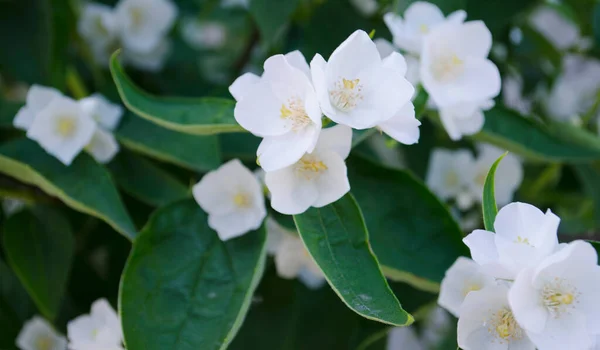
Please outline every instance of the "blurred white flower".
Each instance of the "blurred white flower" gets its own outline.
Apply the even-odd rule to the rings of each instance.
[[[125,49],[123,52],[123,61],[139,69],[151,72],[157,72],[161,70],[166,62],[172,46],[171,41],[165,38],[159,42],[158,45],[149,51],[145,52],[141,52]]]
[[[126,51],[133,51],[139,54],[154,51],[159,45],[173,25],[176,19],[178,11],[176,5],[170,0],[120,0],[116,6],[115,11],[117,18],[120,38]]]
[[[483,230],[475,230],[462,240],[469,247],[473,260],[479,264],[484,272],[497,278],[513,280],[521,270],[536,266],[545,258],[556,251],[559,246],[557,236],[557,231],[560,219],[549,210],[545,214],[532,205],[518,202],[514,202],[500,209],[496,217],[494,224],[495,233]]]
[[[489,286],[478,291],[472,292],[467,295],[460,310],[460,317],[458,321],[458,346],[464,350],[497,350],[501,349],[512,350],[535,350],[535,346],[531,342],[523,330],[516,321],[508,302],[508,288],[502,284],[497,286]]]
[[[529,21],[533,28],[541,34],[552,44],[559,50],[565,50],[575,46],[581,41],[579,28],[575,22],[552,7],[550,6],[539,6],[530,16]]]
[[[285,55],[276,55],[269,58],[265,63],[265,71],[261,79],[247,73],[234,82],[230,88],[233,96],[239,97],[234,112],[235,120],[244,128],[263,139],[257,151],[257,155],[260,166],[267,172],[281,169],[297,162],[305,153],[313,151],[321,130],[321,113],[315,93],[309,78],[305,73],[307,66],[303,57],[298,51]],[[306,66],[305,70],[297,68],[287,58],[301,55],[301,60]]]
[[[414,350],[424,350],[426,349],[420,340],[415,331],[415,327],[411,326],[406,327],[396,327],[392,329],[389,333],[387,341],[387,350],[403,350],[407,349]]]
[[[272,256],[273,254],[277,273],[281,277],[287,279],[297,278],[305,284],[309,288],[313,289],[321,287],[325,282],[324,274],[311,257],[297,233],[291,232],[280,225],[273,219],[267,218],[267,225],[268,234],[267,239],[267,249]]]
[[[452,328],[452,316],[445,310],[438,306],[430,311],[425,317],[422,323],[421,334],[421,343],[428,349],[437,349],[450,332],[455,332]]]
[[[373,40],[381,58],[383,59],[387,57],[394,52],[398,52],[397,51],[394,45],[386,39],[382,38],[377,38]]]
[[[13,121],[13,125],[17,128],[24,130],[28,130],[31,126],[37,114],[49,104],[54,98],[62,96],[61,92],[53,88],[34,84],[28,90],[26,98],[26,104],[18,112]]]
[[[505,106],[523,115],[527,115],[531,113],[532,107],[532,100],[524,97],[523,94],[523,80],[521,76],[513,74],[509,74],[503,77],[502,86],[502,98]]]
[[[79,102],[84,110],[96,121],[98,127],[86,149],[99,163],[107,163],[111,161],[118,152],[120,148],[112,132],[114,131],[123,115],[124,111],[120,105],[112,103],[98,93],[80,100]]]
[[[597,300],[597,294],[600,289],[600,268],[597,264],[598,258],[596,251],[589,243],[582,241],[574,241],[544,260],[534,268],[523,270],[517,277],[509,292],[509,301],[515,318],[536,346],[540,349],[546,350],[561,349],[588,349],[592,346],[595,336],[600,333],[600,304]]]
[[[305,154],[298,162],[280,170],[266,173],[266,184],[271,194],[271,204],[274,210],[284,214],[293,215],[302,213],[310,207],[322,207],[338,200],[350,190],[345,161],[351,151],[352,129],[342,125],[338,125],[323,130],[313,152]]]
[[[83,109],[79,103],[69,98],[62,96],[58,96],[51,100],[51,102],[36,115],[34,120],[27,132],[27,137],[39,143],[42,148],[68,166],[73,160],[84,148],[91,140],[97,128],[96,124],[92,117]]]
[[[39,316],[35,316],[24,324],[17,338],[15,343],[20,350],[65,350],[67,346],[67,341],[65,337],[56,332],[48,322]]]
[[[440,107],[440,119],[446,131],[451,139],[455,141],[462,139],[463,136],[476,134],[483,128],[485,120],[483,112],[491,109],[494,105],[494,100],[484,100],[480,101],[461,102],[444,107]]]
[[[7,198],[2,200],[2,209],[6,218],[16,213],[22,209],[25,208],[26,204],[24,201],[17,199]]]
[[[446,272],[445,276],[441,283],[440,292],[438,300],[438,304],[456,317],[459,317],[461,306],[465,298],[470,292],[477,291],[487,286],[494,286],[496,283],[494,278],[482,272],[478,264],[472,260],[464,257],[459,257],[454,263]]]
[[[244,166],[237,158],[224,164],[219,168],[206,174],[193,188],[193,195],[196,201],[204,211],[208,213],[208,225],[216,231],[221,240],[225,241],[242,235],[260,227],[266,215],[263,192],[261,186],[253,173]]]
[[[223,24],[213,21],[204,21],[194,18],[187,18],[182,21],[181,30],[182,38],[192,47],[196,49],[218,49],[224,45],[227,37],[227,29]]]
[[[453,151],[442,149],[434,149],[430,157],[426,179],[427,186],[442,200],[447,200],[461,196],[464,193],[468,193],[468,179],[474,161],[472,153],[468,150],[459,150]]]
[[[378,4],[377,0],[350,0],[351,3],[355,8],[358,12],[364,16],[369,17],[375,14],[379,8],[379,4]]]
[[[86,145],[85,149],[98,163],[105,164],[109,163],[119,151],[120,147],[113,134],[99,127],[98,127],[92,137],[91,141]]]
[[[318,53],[311,62],[311,70],[313,82],[323,113],[332,120],[339,124],[343,124],[358,129],[364,129],[373,127],[392,118],[399,110],[409,102],[414,92],[414,87],[403,77],[406,70],[406,65],[400,54],[395,52],[382,60],[375,44],[363,30],[357,30],[332,53],[328,62]]]
[[[249,0],[221,0],[221,7],[226,8],[233,8],[237,7],[248,8],[249,6]]]
[[[80,17],[78,23],[78,32],[81,36],[91,47],[93,52],[99,52],[106,51],[109,47],[113,45],[117,38],[118,25],[115,14],[112,8],[106,5],[92,2],[88,2],[83,4]]]
[[[472,103],[481,105],[482,102],[492,99],[500,93],[501,79],[498,69],[487,57],[490,51],[492,43],[492,35],[488,29],[482,21],[474,21],[463,23],[448,21],[442,25],[435,27],[425,39],[421,56],[420,75],[423,85],[437,106],[441,109],[463,103]]]
[[[409,6],[404,13],[404,18],[392,13],[388,13],[384,15],[384,20],[388,28],[392,34],[394,43],[397,47],[417,56],[421,54],[424,38],[437,26],[447,21],[454,23],[460,23],[464,21],[466,17],[466,13],[462,10],[454,12],[445,18],[441,10],[436,6],[428,2],[420,1],[416,1]]]
[[[405,77],[413,86],[417,86],[420,82],[419,71],[419,67],[420,63],[418,58],[410,54],[404,54],[405,64],[406,62],[406,68]],[[397,52],[396,48],[387,39],[379,38],[374,40],[377,49],[382,59],[384,59],[391,55],[393,52]],[[414,96],[417,94],[413,94],[413,98]]]
[[[107,300],[103,299],[99,299],[92,304],[91,310],[90,314],[80,316],[69,322],[67,326],[67,332],[69,340],[69,350],[124,350],[122,345],[123,339],[123,335],[120,322],[117,314]]]

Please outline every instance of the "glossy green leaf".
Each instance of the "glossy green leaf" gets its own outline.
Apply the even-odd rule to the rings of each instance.
[[[290,22],[291,17],[298,4],[299,0],[288,0],[284,1],[278,0],[250,0],[249,7],[249,11],[257,25],[258,26],[262,41],[268,44],[272,44],[276,39],[282,35],[286,25]]]
[[[143,91],[127,76],[119,62],[120,51],[116,51],[111,58],[110,67],[113,78],[123,102],[127,108],[139,116],[165,128],[188,134],[206,135],[229,132],[236,132],[245,131],[236,122],[233,115],[234,104],[233,100],[218,98],[166,98],[154,96]]]
[[[143,202],[152,206],[162,206],[187,197],[190,195],[189,189],[177,179],[165,171],[159,168],[150,162],[140,157],[126,151],[121,151],[111,162],[109,167],[116,182],[121,187],[128,193]]]
[[[64,293],[74,251],[74,239],[69,222],[57,211],[50,207],[37,207],[31,210],[24,210],[8,218],[3,227],[4,236],[3,241],[6,257],[8,262],[37,306],[41,314],[50,319],[54,319],[57,315]]]
[[[486,117],[485,124],[482,131],[474,136],[473,138],[479,141],[488,142],[510,151],[535,160],[571,162],[583,162],[600,159],[600,139],[586,131],[568,123],[549,122],[543,124],[532,119],[521,116],[516,113],[500,107],[496,107],[485,113]]]
[[[495,175],[497,168],[502,160],[509,152],[506,152],[496,160],[493,164],[489,171],[485,180],[483,192],[482,205],[483,217],[484,225],[486,230],[491,232],[495,232],[494,228],[494,224],[496,216],[498,212],[497,204],[495,198]]]
[[[430,291],[436,291],[446,271],[459,255],[468,255],[468,251],[462,242],[462,232],[444,205],[420,181],[405,171],[386,168],[363,158],[352,156],[347,163],[352,192],[360,205],[370,234],[370,243],[382,266],[386,276],[394,280],[404,281],[418,288]]]
[[[185,134],[164,128],[146,120],[130,114],[126,114],[115,133],[119,141],[127,148],[156,159],[189,169],[203,172],[215,169],[220,165],[220,149],[217,136],[212,135],[202,136]]]
[[[336,202],[321,208],[310,208],[303,214],[295,215],[294,219],[300,235],[308,251],[325,275],[328,282],[344,303],[355,312],[366,318],[397,326],[403,326],[413,323],[413,317],[404,310],[391,290],[381,270],[378,262],[369,244],[369,235],[359,207],[352,195],[348,194]]]
[[[7,350],[17,350],[15,344],[15,340],[21,329],[22,324],[32,316],[37,313],[35,306],[17,278],[8,266],[0,259],[0,323],[3,327],[0,327],[0,349]]]
[[[132,240],[136,234],[136,230],[121,200],[108,171],[85,153],[80,154],[70,166],[66,167],[56,159],[48,154],[36,143],[28,139],[22,138],[0,145],[0,172],[15,178],[23,182],[37,186],[50,195],[55,196],[74,209],[99,218],[105,221],[116,230]]]
[[[262,139],[249,133],[228,133],[219,135],[223,157],[226,159],[238,158],[241,160],[252,163],[256,162],[257,157],[256,154],[258,147]]]
[[[214,231],[208,227],[207,216],[193,200],[187,200],[164,207],[155,213],[136,241],[125,268],[120,291],[120,307],[126,345],[129,350],[142,350],[225,349],[237,332],[246,314],[254,291],[263,273],[266,250],[266,235],[264,227],[223,243]]]

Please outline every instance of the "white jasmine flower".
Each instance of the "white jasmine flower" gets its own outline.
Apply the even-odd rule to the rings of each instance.
[[[453,326],[452,323],[452,318],[448,312],[441,307],[437,306],[430,311],[423,321],[421,335],[421,343],[428,349],[438,348],[447,336]]]
[[[526,331],[528,336],[539,349],[589,349],[592,345],[594,339],[591,335],[600,334],[600,305],[597,301],[597,294],[600,289],[600,268],[597,264],[598,259],[596,251],[589,243],[582,241],[574,241],[544,260],[536,267],[523,270],[517,277],[509,293],[509,299],[515,318]]]
[[[120,147],[113,134],[103,129],[98,127],[93,135],[91,140],[85,149],[98,163],[105,164],[110,162],[119,151]]]
[[[442,280],[438,302],[438,304],[450,312],[456,317],[459,317],[461,306],[465,298],[470,292],[477,291],[487,286],[492,286],[496,285],[494,278],[482,272],[478,264],[472,260],[464,257],[459,257],[451,267],[446,272],[444,279]]]
[[[453,151],[442,149],[435,149],[432,153],[430,157],[426,179],[426,184],[440,199],[445,200],[459,197],[464,193],[468,193],[468,181],[474,160],[470,151],[466,150],[461,150]]]
[[[560,12],[549,6],[541,6],[531,14],[529,21],[533,28],[537,30],[542,35],[559,50],[565,50],[577,45],[580,40],[580,31],[576,24],[566,16],[562,15]]]
[[[387,350],[402,350],[406,349],[415,350],[425,350],[426,348],[422,343],[417,335],[413,326],[406,327],[396,327],[392,329],[389,333],[387,341]]]
[[[295,163],[307,152],[312,152],[318,139],[321,128],[321,113],[316,95],[309,78],[305,73],[308,67],[302,55],[298,51],[285,55],[276,55],[266,60],[264,75],[260,78],[247,73],[234,82],[230,88],[233,96],[239,98],[234,111],[235,118],[240,125],[254,134],[264,138],[257,151],[258,160],[262,168],[267,172],[281,169]],[[295,65],[304,65],[305,69],[299,69]]]
[[[494,100],[485,100],[483,101],[461,102],[444,107],[440,107],[440,119],[450,138],[455,141],[462,139],[463,136],[476,134],[483,128],[485,120],[483,111],[486,111],[490,109],[494,106]]]
[[[422,123],[415,117],[415,108],[412,102],[408,102],[390,119],[376,126],[382,131],[397,141],[404,144],[409,145],[417,143],[420,137],[420,132],[419,127]]]
[[[201,21],[195,18],[186,18],[181,25],[181,34],[184,40],[192,47],[196,49],[218,49],[224,45],[227,37],[227,31],[225,26],[219,22],[209,21]]]
[[[93,51],[104,50],[113,45],[117,38],[118,23],[112,8],[106,5],[97,3],[90,2],[83,5],[80,17],[78,23],[78,32],[89,44]]]
[[[27,137],[39,143],[42,148],[68,166],[79,153],[91,140],[96,130],[96,124],[90,115],[75,101],[66,97],[60,96],[55,98],[42,110],[37,115],[31,126],[27,132]]]
[[[48,322],[39,316],[35,316],[30,320],[25,323],[16,340],[17,347],[21,350],[65,350],[67,345],[67,340],[63,336],[56,332]]]
[[[534,346],[516,320],[507,298],[508,288],[502,284],[495,286],[489,286],[478,291],[472,292],[467,295],[460,310],[460,317],[458,321],[458,346],[464,350],[497,350],[501,349],[512,350],[536,350]]]
[[[513,74],[510,74],[503,77],[502,88],[502,97],[504,105],[509,108],[514,110],[523,115],[527,115],[531,113],[532,107],[532,100],[524,97],[523,94],[523,80],[521,76]]]
[[[208,225],[216,231],[221,240],[225,241],[242,235],[252,230],[259,229],[266,215],[266,211],[262,189],[258,181],[251,171],[244,167],[237,158],[224,164],[219,168],[206,174],[193,188],[193,195],[196,201],[208,215]]]
[[[61,92],[53,88],[34,84],[28,90],[26,98],[26,104],[18,112],[13,121],[13,125],[17,128],[24,130],[28,130],[31,126],[37,114],[47,106],[54,98],[62,96]]]
[[[302,213],[310,207],[322,207],[336,201],[350,190],[347,174],[347,168],[344,160],[348,157],[351,148],[352,130],[344,125],[338,125],[323,130],[313,152],[305,154],[300,160],[288,167],[275,171],[266,173],[266,184],[271,194],[271,205],[275,210],[284,214],[293,215]]]
[[[134,51],[137,53],[148,53],[156,49],[164,38],[173,25],[176,19],[178,10],[174,3],[170,0],[120,0],[115,9],[117,19],[119,23],[120,37],[126,51]]]
[[[364,16],[370,17],[376,13],[379,7],[377,0],[350,0],[351,3],[355,8],[358,12]]]
[[[446,20],[441,10],[436,6],[428,2],[420,1],[416,1],[409,6],[406,10],[403,18],[393,13],[388,13],[384,15],[384,20],[393,37],[396,46],[415,55],[420,55],[424,39],[434,28],[446,21],[457,23],[463,22],[467,14],[463,11],[457,11],[449,15]]]
[[[141,70],[152,72],[157,72],[161,70],[165,64],[171,49],[172,44],[168,39],[164,39],[159,42],[157,46],[147,52],[140,52],[132,50],[123,50],[123,61]]]
[[[124,113],[123,107],[117,104],[112,103],[102,95],[98,93],[96,93],[79,101],[83,109],[89,113],[99,126],[108,131],[112,131],[116,129]]]
[[[82,315],[69,322],[67,326],[67,330],[69,341],[69,350],[123,350],[122,343],[123,339],[123,335],[120,322],[116,312],[105,299],[99,299],[92,304],[90,315]]]
[[[487,57],[492,45],[492,37],[490,32],[482,21],[474,21],[463,23],[448,21],[442,25],[436,27],[425,39],[421,56],[420,75],[423,85],[437,106],[441,108],[448,107],[466,102],[480,104],[493,98],[500,93],[501,81],[498,69]]]
[[[497,278],[513,280],[521,270],[535,266],[558,249],[557,231],[560,219],[549,210],[545,214],[534,206],[524,203],[516,202],[507,205],[498,212],[494,224],[495,233],[483,230],[476,230],[463,239],[464,243],[469,247],[473,260],[479,264],[485,272]]]
[[[364,31],[358,30],[342,43],[332,54],[327,62],[318,53],[311,62],[311,70],[313,82],[323,113],[332,120],[339,124],[343,124],[358,129],[364,129],[373,127],[392,118],[399,110],[409,102],[414,92],[414,87],[403,77],[406,70],[406,64],[400,53],[394,53],[382,60],[375,44]]]

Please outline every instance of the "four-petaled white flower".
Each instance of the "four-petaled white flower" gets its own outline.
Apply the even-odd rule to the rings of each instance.
[[[477,291],[472,292],[467,295],[460,310],[460,317],[458,323],[458,346],[464,350],[497,350],[501,349],[512,350],[534,350],[535,346],[531,342],[525,332],[517,322],[508,302],[508,288],[502,284],[495,286],[489,286]]]
[[[499,94],[501,85],[500,75],[498,69],[487,57],[490,51],[492,43],[492,37],[490,32],[483,22],[477,21],[462,23],[454,21],[448,21],[436,27],[425,39],[421,56],[420,75],[423,85],[436,105],[441,109],[462,103],[471,103],[480,104],[493,98]]]
[[[242,235],[261,226],[266,214],[263,192],[260,184],[252,172],[242,165],[238,159],[233,159],[219,168],[206,174],[193,188],[193,195],[196,201],[208,215],[208,225],[216,231],[221,240],[225,241]]]
[[[120,37],[123,44],[127,49],[140,53],[148,53],[156,49],[160,44],[164,37],[173,25],[178,13],[177,8],[171,0],[122,0],[115,6],[115,11],[119,25]]]
[[[124,112],[123,108],[119,105],[112,103],[100,94],[95,94],[79,101],[82,107],[96,122],[98,127],[86,149],[99,163],[109,163],[118,152],[120,148],[112,132],[117,126]]]
[[[117,314],[107,300],[103,299],[99,299],[92,304],[90,315],[82,315],[69,322],[67,326],[67,330],[69,341],[69,350],[124,350],[122,345],[123,337],[120,321]]]
[[[267,223],[268,236],[267,241],[267,249],[272,256],[273,254],[277,273],[281,277],[287,279],[297,278],[305,284],[309,288],[313,289],[321,287],[325,282],[324,274],[312,258],[306,249],[303,243],[296,232],[292,232],[278,224],[274,219],[268,218]]]
[[[59,91],[53,88],[34,84],[29,89],[26,96],[26,104],[18,112],[13,121],[13,125],[17,128],[24,130],[28,130],[30,128],[38,113],[44,109],[53,99],[62,95]]]
[[[58,96],[51,100],[51,102],[36,115],[34,120],[27,132],[27,137],[39,143],[42,148],[66,165],[70,165],[73,160],[90,142],[97,129],[96,123],[90,115],[75,101],[69,98],[62,96]]]
[[[323,113],[336,123],[346,125],[356,129],[364,129],[373,127],[391,119],[404,106],[409,102],[414,92],[414,87],[403,77],[406,70],[406,63],[400,54],[395,52],[382,60],[375,44],[363,30],[357,30],[332,53],[328,62],[318,53],[311,62],[312,79]]]
[[[426,180],[427,185],[441,200],[457,199],[467,194],[470,201],[470,196],[468,193],[468,175],[474,161],[473,156],[469,150],[458,150],[454,151],[443,149],[434,149],[430,157]],[[469,206],[473,202],[468,202]]]
[[[597,299],[597,295],[600,288],[600,268],[597,264],[598,258],[596,251],[589,243],[582,241],[574,241],[544,260],[536,267],[523,270],[517,277],[509,293],[509,301],[514,314],[515,318],[526,331],[528,336],[539,349],[549,350],[556,349],[590,349],[596,335],[600,334],[600,304]]]
[[[388,13],[384,15],[384,20],[393,37],[394,44],[398,47],[415,55],[420,55],[422,48],[424,39],[434,28],[447,21],[455,23],[460,23],[464,21],[466,17],[466,13],[461,10],[454,12],[445,18],[441,10],[436,6],[428,2],[418,1],[411,4],[404,13],[404,18],[392,13]]]
[[[25,323],[17,338],[15,343],[20,350],[65,350],[67,346],[67,341],[65,337],[56,332],[48,322],[39,316],[35,316],[30,320]]]
[[[318,139],[321,128],[321,113],[316,95],[307,74],[308,66],[302,54],[297,51],[284,55],[276,55],[269,58],[264,64],[265,72],[260,78],[250,73],[245,74],[233,83],[230,90],[237,102],[234,112],[235,118],[241,126],[263,139],[257,151],[258,160],[262,168],[267,172],[281,169],[295,163],[307,152],[312,152]]]
[[[460,308],[465,298],[470,292],[477,291],[485,287],[497,285],[494,278],[482,272],[478,264],[472,260],[464,257],[459,257],[451,267],[447,270],[444,278],[442,281],[438,300],[438,304],[458,318],[460,314]]]
[[[536,266],[545,258],[556,251],[559,246],[557,236],[557,231],[560,219],[549,210],[545,214],[534,206],[525,203],[515,202],[503,207],[498,213],[494,222],[495,233],[483,230],[476,230],[463,239],[464,243],[470,248],[472,259],[479,264],[485,272],[497,278],[513,280],[521,270]]]
[[[91,49],[95,56],[97,62],[103,62],[107,59],[111,49],[114,45],[117,39],[118,23],[114,12],[111,7],[103,4],[89,2],[84,4],[81,11],[81,15],[78,24],[78,32],[90,45]]]
[[[305,154],[294,164],[282,169],[266,173],[265,179],[267,187],[271,193],[271,206],[277,211],[284,214],[293,215],[302,213],[310,207],[322,207],[338,200],[350,190],[345,161],[351,150],[352,130],[344,125],[338,125],[323,130],[313,152]]]

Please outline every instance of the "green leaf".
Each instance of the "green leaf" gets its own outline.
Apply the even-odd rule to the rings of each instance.
[[[284,1],[278,0],[250,0],[249,11],[259,28],[262,41],[269,45],[273,44],[277,38],[282,36],[283,31],[290,20],[292,15],[298,4],[298,0],[288,0]]]
[[[413,321],[413,317],[403,310],[398,300],[394,295],[381,271],[379,264],[369,244],[369,235],[359,207],[351,194],[347,194],[336,202],[321,208],[310,208],[305,213],[293,216],[301,238],[310,254],[324,273],[328,282],[344,303],[355,312],[366,318],[397,326],[410,325]]]
[[[204,172],[218,168],[220,164],[220,150],[217,136],[201,136],[185,134],[167,129],[131,114],[126,114],[115,133],[118,139],[125,147],[153,158],[192,170]]]
[[[15,344],[15,340],[21,329],[22,324],[36,313],[35,306],[22,286],[18,279],[6,264],[0,258],[0,323],[3,327],[0,327],[0,349],[7,350],[17,350]]]
[[[13,120],[16,115],[18,111],[22,106],[24,104],[2,100],[0,98],[0,128],[9,128],[7,129],[13,128]]]
[[[85,153],[80,154],[68,168],[48,154],[37,144],[28,139],[22,138],[0,145],[0,172],[15,178],[25,183],[37,186],[50,195],[57,197],[67,205],[74,209],[99,218],[106,222],[129,239],[133,239],[136,234],[136,230],[123,204],[108,172]]]
[[[24,210],[8,218],[3,227],[4,235],[3,240],[6,257],[8,262],[37,306],[43,316],[49,319],[55,319],[59,310],[65,289],[70,269],[74,251],[74,238],[68,221],[57,211],[50,207],[36,207],[30,211]]]
[[[512,24],[515,17],[523,11],[534,5],[538,0],[488,0],[484,1],[478,0],[468,0],[465,9],[468,15],[469,20],[482,20],[494,35],[495,37],[500,35]]]
[[[228,133],[219,135],[222,152],[225,159],[239,158],[240,160],[252,163],[256,162],[257,157],[256,155],[258,147],[262,139],[249,133]]]
[[[598,180],[600,176],[600,163],[596,162],[595,163],[585,164],[578,164],[574,165],[575,172],[579,178],[585,191],[585,194],[593,200],[594,210],[594,219],[596,227],[600,227],[600,184]]]
[[[123,102],[127,108],[139,116],[165,128],[184,133],[200,135],[206,135],[229,132],[236,132],[245,131],[236,122],[233,115],[234,105],[234,100],[218,98],[164,98],[151,95],[137,87],[125,73],[119,61],[120,50],[111,56],[110,67],[113,78]]]
[[[495,232],[494,228],[494,224],[496,216],[498,211],[496,202],[495,197],[495,173],[499,165],[502,160],[509,152],[506,152],[501,156],[494,162],[487,175],[484,185],[482,203],[483,218],[484,222],[484,226],[486,230],[491,232]]]
[[[600,3],[596,3],[594,6],[592,17],[592,24],[593,32],[597,47],[599,44],[600,46]]]
[[[136,241],[125,268],[121,285],[120,302],[122,322],[127,348],[133,350],[225,349],[238,331],[248,309],[254,291],[263,273],[266,250],[266,235],[264,227],[223,243],[214,231],[208,227],[207,216],[193,200],[187,200],[164,207],[155,213]]]
[[[394,280],[403,281],[423,290],[437,291],[446,271],[459,256],[468,254],[468,250],[462,242],[462,232],[444,205],[425,187],[423,183],[405,171],[386,168],[363,158],[352,156],[347,163],[352,191],[361,207],[369,232],[371,245],[381,264],[386,276]]]
[[[500,107],[496,107],[485,113],[486,117],[485,124],[482,131],[473,137],[476,140],[491,143],[510,151],[534,160],[568,162],[584,162],[600,159],[600,138],[582,129],[570,124],[548,121],[545,125],[530,118],[522,117],[516,113]]]
[[[110,164],[109,167],[117,183],[128,193],[134,197],[147,204],[153,206],[163,206],[172,202],[186,198],[191,194],[188,188],[177,179],[167,172],[159,168],[150,162],[140,157],[126,151],[121,151]]]

